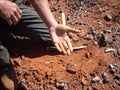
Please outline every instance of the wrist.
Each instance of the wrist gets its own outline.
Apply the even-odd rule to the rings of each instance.
[[[58,23],[53,23],[55,24],[51,23],[53,24],[48,27],[48,28],[50,32],[55,32],[55,30],[58,25]]]

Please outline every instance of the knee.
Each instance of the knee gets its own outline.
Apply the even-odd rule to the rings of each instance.
[[[4,46],[0,45],[0,70],[3,71],[7,70],[9,68],[10,64],[10,59],[8,51]]]

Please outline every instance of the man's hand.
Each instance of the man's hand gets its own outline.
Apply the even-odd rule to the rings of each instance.
[[[0,17],[6,20],[6,22],[10,25],[14,25],[20,20],[22,13],[22,12],[16,4],[10,1],[6,0],[0,0]]]
[[[71,42],[67,34],[69,32],[78,33],[79,31],[80,30],[76,30],[67,26],[66,26],[59,24],[55,27],[51,28],[50,29],[50,34],[53,42],[59,52],[64,52],[62,53],[70,55],[72,51],[73,51]]]

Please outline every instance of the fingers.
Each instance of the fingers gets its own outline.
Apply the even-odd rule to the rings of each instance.
[[[66,50],[65,49],[65,48],[62,43],[56,43],[55,45],[57,49],[59,52],[64,52],[62,53],[67,54]]]
[[[66,42],[71,53],[72,51],[73,53],[73,50],[71,42],[69,38],[66,38]]]
[[[22,13],[22,12],[17,6],[17,9],[19,17],[21,17]]]
[[[62,53],[70,55],[73,50],[72,47],[72,45],[69,38],[67,36],[67,38],[63,40],[58,42],[59,43],[55,43],[55,45],[57,49],[59,52],[64,52]]]
[[[22,13],[20,9],[18,7],[16,12],[14,12],[14,15],[12,17],[12,24],[15,25],[16,25],[19,20],[20,20]]]
[[[59,52],[62,52],[62,50],[57,42],[56,44],[55,42],[55,46]]]
[[[8,21],[8,24],[11,25],[16,25],[19,20],[20,20],[22,13],[22,12],[18,7],[17,5],[14,11],[13,11]]]

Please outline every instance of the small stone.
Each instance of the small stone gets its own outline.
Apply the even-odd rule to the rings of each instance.
[[[71,62],[67,64],[66,71],[72,74],[75,74],[77,72],[76,67],[74,63]]]
[[[87,80],[84,78],[81,80],[81,82],[84,86],[88,84]]]
[[[111,69],[115,68],[113,64],[109,64],[109,68]]]
[[[113,78],[119,80],[120,80],[120,75],[117,75]]]
[[[95,71],[94,73],[93,71],[91,74],[90,72],[90,76],[95,77],[96,75]]]
[[[57,11],[57,8],[53,7],[51,9],[52,12]]]
[[[76,69],[72,68],[73,67],[69,67],[65,69],[67,70],[66,71],[72,74],[75,74],[77,72]]]
[[[87,52],[89,53],[85,53],[85,57],[89,59],[91,58],[91,53]]]
[[[116,72],[116,69],[114,68],[112,69],[110,69],[110,73],[112,73],[112,74]]]
[[[50,71],[46,72],[47,77],[48,76],[51,76],[52,75],[51,71]]]
[[[94,27],[90,27],[90,28],[88,33],[94,36],[96,35],[96,33]]]
[[[92,88],[93,87],[89,86],[88,85],[87,90],[92,90]]]
[[[85,35],[81,37],[86,40],[91,40],[93,38],[89,35]]]
[[[109,81],[109,79],[106,75],[103,79],[103,83],[108,83]]]
[[[104,19],[107,21],[108,21],[112,20],[112,16],[110,14],[106,14],[108,15],[105,15]]]
[[[67,83],[65,83],[63,89],[64,90],[69,90]]]
[[[105,71],[102,75],[103,80],[101,81],[104,83],[110,82],[109,81],[108,75]]]
[[[110,52],[115,52],[116,50],[112,48],[106,48],[105,51],[105,53]]]
[[[120,49],[119,47],[117,51],[118,55],[120,55]]]
[[[93,78],[92,81],[94,83],[96,83],[100,81],[101,79],[97,76]]]
[[[103,9],[100,7],[98,7],[99,11],[102,12],[103,12]]]
[[[24,81],[21,81],[19,85],[18,86],[17,90],[28,90],[28,87],[26,86]]]
[[[21,66],[22,62],[22,60],[18,59],[13,61],[16,66]]]
[[[70,20],[70,18],[72,17],[68,16],[67,15],[66,20]]]
[[[102,77],[104,77],[108,75],[105,71],[102,75]]]
[[[115,86],[117,85],[113,84],[110,86],[112,90],[113,90],[117,87]]]
[[[107,32],[107,30],[103,29],[102,31],[105,35]]]
[[[24,60],[25,56],[23,55],[19,57],[22,59],[20,60]]]

